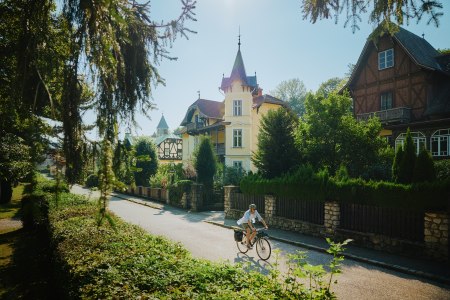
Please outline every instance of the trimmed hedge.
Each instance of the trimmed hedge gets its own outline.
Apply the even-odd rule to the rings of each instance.
[[[347,202],[380,206],[406,208],[416,210],[446,210],[449,204],[450,186],[450,180],[427,183],[417,183],[410,185],[406,185],[380,181],[381,182],[366,181],[359,179],[350,179],[340,181],[334,178],[328,177],[328,173],[324,171],[315,174],[310,167],[305,167],[294,173],[283,177],[270,180],[264,179],[257,175],[248,176],[241,181],[240,187],[242,192],[248,194],[255,194],[259,195],[270,194],[277,196],[291,197],[304,200]]]
[[[283,282],[278,271],[273,271],[269,277],[253,271],[246,272],[240,265],[235,266],[225,263],[214,263],[200,259],[195,259],[180,245],[169,241],[164,238],[150,235],[137,226],[126,223],[113,215],[114,229],[107,223],[99,227],[97,223],[98,206],[83,197],[66,193],[62,194],[58,202],[54,201],[53,195],[43,193],[48,205],[48,231],[54,250],[55,269],[60,275],[56,284],[64,289],[67,299],[329,299],[335,296],[326,285],[317,286],[314,282],[311,290],[291,277],[290,281]],[[312,276],[316,281],[323,282],[323,267],[300,263],[298,268],[304,268],[302,277],[308,277],[312,269],[322,271]],[[333,260],[333,267],[337,268],[342,258],[337,255]],[[40,194],[42,189],[35,193]]]

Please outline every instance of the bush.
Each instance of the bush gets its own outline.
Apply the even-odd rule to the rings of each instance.
[[[422,149],[422,150],[419,154],[416,160],[415,165],[413,177],[413,182],[424,182],[426,181],[431,182],[435,180],[436,180],[436,171],[435,171],[433,159],[431,155],[426,149]]]
[[[98,187],[99,181],[98,175],[94,174],[92,174],[88,176],[85,182],[85,185],[87,188]]]
[[[172,203],[176,203],[180,204],[183,193],[184,193],[190,192],[191,186],[193,182],[189,180],[181,180],[176,182],[172,185],[168,186],[170,198],[170,202]]]
[[[195,154],[195,169],[197,174],[197,178],[198,182],[203,184],[208,187],[213,187],[214,177],[217,167],[217,159],[210,140],[208,137],[203,137],[198,149],[196,150]]]
[[[439,160],[434,162],[436,172],[436,176],[437,180],[442,180],[440,181],[446,180],[450,180],[450,159],[445,159],[447,160]]]

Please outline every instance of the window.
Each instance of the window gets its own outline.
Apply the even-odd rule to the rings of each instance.
[[[383,51],[378,53],[378,62],[379,70],[381,70],[395,66],[394,65],[394,50],[392,49],[387,49],[389,50]]]
[[[390,92],[385,93],[381,94],[381,110],[385,110],[393,108],[392,107],[392,93]]]
[[[416,154],[420,154],[419,153],[421,149],[426,149],[426,139],[424,134],[420,132],[411,132],[411,136],[416,150]],[[395,150],[396,152],[399,146],[403,147],[406,139],[406,133],[402,133],[396,138],[395,143]]]
[[[242,168],[242,161],[234,161],[233,163],[233,167],[241,170]]]
[[[430,147],[431,149],[431,154],[434,156],[447,156],[449,155],[450,145],[450,129],[440,129],[442,130],[437,130],[431,137]]]
[[[242,129],[234,129],[233,132],[233,147],[242,147]]]
[[[233,115],[236,116],[241,116],[242,114],[242,100],[233,100]]]

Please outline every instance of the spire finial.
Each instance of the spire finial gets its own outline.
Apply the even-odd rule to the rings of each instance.
[[[422,35],[423,40],[425,35],[423,32]]]
[[[198,95],[198,99],[200,99],[200,91],[201,90],[197,91]]]
[[[241,37],[240,32],[240,27],[239,25],[239,29],[238,42],[238,50],[240,50],[240,44],[241,46],[240,37]]]

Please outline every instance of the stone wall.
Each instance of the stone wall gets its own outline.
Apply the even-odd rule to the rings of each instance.
[[[428,256],[438,260],[443,260],[448,259],[449,255],[448,251],[449,251],[448,233],[449,231],[449,213],[425,213],[424,222],[424,231],[425,251]]]
[[[324,222],[325,230],[326,234],[330,236],[334,236],[335,234],[336,229],[339,227],[340,223],[340,207],[338,203],[336,202],[325,202],[324,207],[325,211],[324,212]]]

